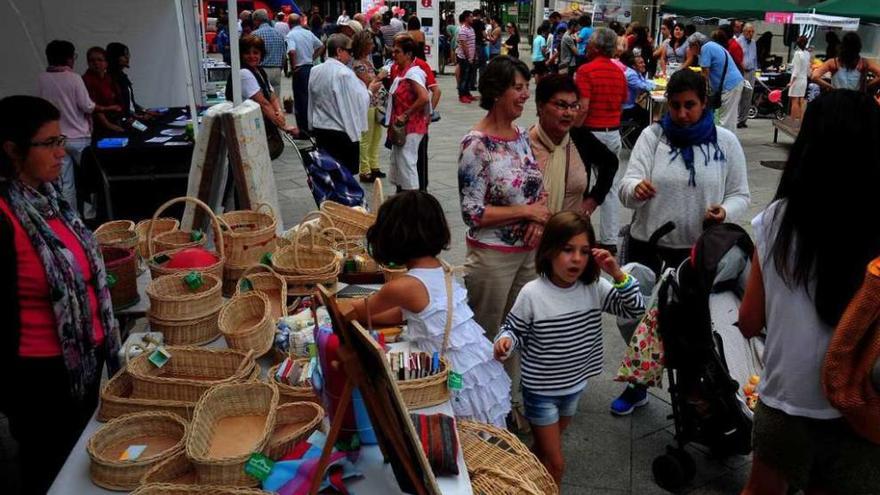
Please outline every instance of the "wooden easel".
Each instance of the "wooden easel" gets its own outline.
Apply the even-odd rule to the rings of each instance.
[[[317,290],[330,316],[334,331],[340,340],[338,354],[348,377],[344,387],[336,415],[333,421],[318,463],[317,475],[313,478],[309,494],[317,495],[334,445],[341,429],[347,408],[351,406],[351,397],[355,387],[359,388],[383,454],[391,464],[396,478],[404,490],[410,490],[418,495],[440,495],[440,490],[409,417],[408,412],[385,360],[382,351],[360,324],[356,322],[352,311],[342,314],[335,297],[320,284]]]

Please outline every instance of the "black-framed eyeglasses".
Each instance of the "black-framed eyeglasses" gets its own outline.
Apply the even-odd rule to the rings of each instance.
[[[46,139],[42,141],[36,141],[30,142],[30,145],[36,147],[42,147],[53,148],[64,147],[68,139],[68,137],[64,135],[58,135]]]
[[[569,103],[562,100],[557,100],[549,102],[561,111],[565,111],[570,110],[575,111],[579,111],[581,107],[578,102],[573,103]]]

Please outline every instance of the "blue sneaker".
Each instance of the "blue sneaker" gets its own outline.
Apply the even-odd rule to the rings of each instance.
[[[647,389],[642,386],[635,386],[629,385],[619,397],[613,401],[610,408],[610,412],[614,415],[619,416],[623,416],[631,414],[636,407],[645,406],[648,402]]]

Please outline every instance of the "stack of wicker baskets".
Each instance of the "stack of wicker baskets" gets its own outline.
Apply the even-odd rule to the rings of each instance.
[[[538,459],[518,438],[508,431],[486,424],[468,421],[457,421],[458,432],[462,450],[474,493],[485,495],[512,495],[519,494],[536,495],[557,494],[559,490],[553,479]]]
[[[252,210],[231,211],[218,216],[222,230],[222,237],[227,258],[224,270],[224,295],[231,296],[235,291],[235,286],[243,272],[252,266],[258,264],[267,253],[271,253],[275,250],[277,221],[275,213],[268,204],[261,203]],[[259,211],[265,207],[266,212]]]
[[[221,294],[221,281],[216,275],[208,273],[190,272],[180,272],[162,276],[150,282],[146,290],[151,303],[148,313],[151,328],[155,331],[163,332],[165,344],[176,345],[201,345],[215,340],[219,335],[217,322],[223,302]],[[191,275],[201,279],[201,285],[192,289],[186,281]]]
[[[267,265],[259,264],[251,267],[243,272],[236,286],[235,295],[237,295],[251,291],[256,291],[264,293],[269,300],[270,308],[270,316],[272,323],[277,322],[278,319],[288,314],[287,299],[287,285],[286,280]]]
[[[225,303],[219,314],[218,326],[230,349],[252,350],[257,357],[261,356],[269,352],[273,344],[275,332],[275,321],[271,316],[272,306],[266,294],[260,291],[251,291],[238,294]]]
[[[101,250],[108,276],[108,285],[113,303],[114,309],[119,310],[136,304],[139,300],[137,289],[137,260],[135,256],[134,249],[137,243],[137,236],[134,223],[128,220],[115,220],[103,224],[95,230],[95,235]]]
[[[341,253],[335,249],[326,245],[322,245],[321,234],[317,228],[311,226],[296,232],[291,244],[280,248],[272,255],[272,268],[280,275],[286,279],[288,295],[307,295],[313,292],[317,284],[334,285],[341,270],[343,257]]]
[[[325,201],[320,208],[322,215],[319,222],[321,229],[335,228],[340,230],[347,238],[349,246],[346,250],[346,255],[362,254],[366,252],[366,231],[376,222],[376,215],[359,209],[346,206],[330,201]]]
[[[209,206],[196,198],[190,197],[180,197],[168,201],[158,208],[148,226],[145,240],[147,248],[148,259],[147,263],[153,278],[177,272],[194,270],[212,274],[222,281],[223,277],[223,270],[226,260],[224,245],[219,221]],[[203,210],[211,221],[214,231],[214,243],[217,250],[216,261],[208,266],[195,268],[170,268],[164,265],[169,259],[181,250],[189,247],[202,246],[207,243],[207,238],[203,235],[194,238],[191,233],[178,230],[172,230],[156,236],[153,232],[160,226],[159,219],[161,214],[170,207],[179,203],[192,203]]]

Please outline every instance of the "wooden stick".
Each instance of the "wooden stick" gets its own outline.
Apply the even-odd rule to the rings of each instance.
[[[335,418],[331,424],[331,428],[325,440],[325,444],[322,451],[315,473],[310,486],[309,495],[317,495],[324,478],[324,472],[327,468],[333,448],[344,421],[346,413],[351,401],[354,385],[351,379],[347,379],[338,406]]]

